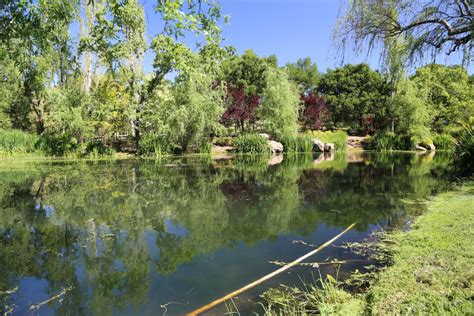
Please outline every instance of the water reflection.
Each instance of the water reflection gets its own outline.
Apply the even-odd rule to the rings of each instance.
[[[291,240],[297,238],[315,242],[325,241],[352,222],[357,220],[357,229],[346,238],[359,240],[376,225],[385,225],[398,221],[411,211],[403,201],[407,199],[423,199],[446,185],[444,177],[450,157],[442,154],[428,155],[359,153],[349,155],[293,155],[275,158],[243,156],[221,161],[184,158],[162,161],[58,162],[3,164],[0,168],[0,302],[2,313],[12,309],[17,314],[27,314],[32,303],[42,302],[71,286],[71,290],[61,298],[41,307],[41,314],[155,314],[163,304],[179,297],[182,303],[168,306],[168,314],[179,314],[188,311],[273,269],[268,260],[291,260],[307,250],[291,244]],[[339,249],[329,249],[320,256],[340,257],[344,255]]]

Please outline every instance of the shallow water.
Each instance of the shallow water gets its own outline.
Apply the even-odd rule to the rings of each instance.
[[[181,158],[162,160],[136,160],[81,162],[50,161],[42,162],[4,162],[0,164],[0,313],[13,309],[13,314],[148,315],[156,314],[179,315],[191,311],[278,268],[269,261],[290,261],[310,251],[310,247],[292,241],[299,240],[318,245],[331,238],[353,222],[357,222],[356,227],[330,247],[311,258],[310,262],[321,262],[334,259],[358,259],[355,255],[337,246],[348,241],[359,241],[381,227],[403,223],[406,218],[422,211],[422,206],[405,201],[420,201],[448,186],[445,175],[450,157],[441,153],[434,155],[358,153],[320,156],[306,155],[288,156],[270,161],[261,157],[238,157],[228,160],[215,161],[203,158]],[[269,287],[281,284],[296,285],[328,273],[335,274],[335,267],[325,264],[320,270],[297,267],[239,296],[235,303],[243,314],[251,310],[259,311],[258,296]],[[340,276],[365,264],[357,261],[341,267]],[[66,289],[66,293],[34,309],[30,308],[47,300]],[[221,305],[207,314],[219,315],[226,311]]]

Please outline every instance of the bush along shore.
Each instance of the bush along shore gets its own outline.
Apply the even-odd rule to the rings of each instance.
[[[318,284],[295,288],[285,287],[269,290],[264,293],[264,313],[268,315],[287,314],[298,314],[303,315],[317,313],[329,315],[406,315],[466,315],[474,313],[474,238],[472,234],[472,228],[474,224],[474,184],[471,180],[452,192],[442,193],[427,202],[427,211],[415,220],[409,231],[398,231],[385,233],[379,238],[376,246],[359,245],[359,248],[375,248],[375,254],[384,265],[375,272],[364,274],[356,273],[342,284],[330,276],[320,280]],[[365,283],[366,291],[359,294],[349,293],[347,284],[359,284],[359,290],[361,282]]]
[[[388,132],[369,136],[349,136],[345,130],[325,131],[307,131],[299,133],[271,134],[255,131],[235,134],[231,136],[216,136],[203,142],[190,153],[206,154],[215,153],[266,154],[323,152],[355,150],[396,151],[411,151],[458,150],[456,156],[459,161],[464,161],[459,165],[465,165],[472,169],[469,159],[470,142],[472,138],[472,128],[469,124],[459,131],[454,138],[451,134],[434,134],[430,143],[422,144],[409,137]],[[177,144],[162,146],[159,139],[147,136],[142,139],[141,145],[137,151],[132,139],[116,140],[105,142],[99,139],[81,140],[71,135],[65,137],[49,134],[38,135],[16,129],[8,130],[0,129],[0,157],[54,157],[77,158],[112,158],[136,156],[149,157],[158,157],[176,154],[183,155],[191,152],[182,151],[182,146]],[[462,142],[466,144],[460,151],[458,144]]]

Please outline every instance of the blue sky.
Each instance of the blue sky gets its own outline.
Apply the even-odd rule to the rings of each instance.
[[[276,55],[281,66],[289,62],[295,62],[298,58],[309,57],[317,64],[320,71],[324,72],[329,68],[334,68],[341,65],[342,59],[332,38],[332,34],[341,7],[348,0],[221,0],[222,13],[230,16],[230,23],[223,28],[224,45],[234,46],[239,54],[248,49],[252,49],[260,56]],[[143,0],[147,14],[147,32],[149,37],[158,33],[162,27],[159,16],[154,15],[153,6],[156,0]],[[374,53],[369,57],[365,54],[359,55],[349,52],[344,59],[344,63],[355,63],[364,62],[369,63],[373,69],[380,68],[379,59],[380,54]],[[437,59],[438,63],[452,64],[459,63],[460,58],[441,55]],[[151,70],[152,55],[148,53],[145,59],[145,70]],[[468,71],[472,74],[472,65]]]

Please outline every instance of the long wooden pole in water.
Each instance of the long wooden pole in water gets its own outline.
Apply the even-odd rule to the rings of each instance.
[[[343,235],[348,231],[354,227],[355,223],[352,223],[343,231],[317,248],[310,252],[277,270],[247,285],[222,297],[187,314],[188,316],[192,316],[197,315],[210,309],[248,290],[269,279],[287,270],[309,257],[315,254],[331,244],[336,240]]]

